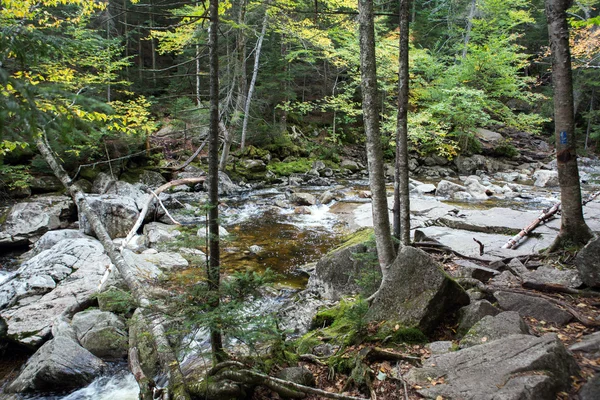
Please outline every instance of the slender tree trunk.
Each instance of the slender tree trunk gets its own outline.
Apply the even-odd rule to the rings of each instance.
[[[576,144],[574,129],[574,111],[571,61],[569,43],[569,32],[566,17],[566,10],[572,5],[572,0],[546,0],[546,10],[551,51],[552,55],[552,76],[554,91],[554,114],[558,177],[561,190],[562,215],[560,232],[550,251],[556,250],[564,244],[569,243],[583,245],[591,238],[592,234],[583,217],[580,183],[577,163]]]
[[[591,128],[592,116],[595,93],[595,90],[592,90],[588,119],[587,124],[586,134],[585,143],[585,150],[589,149],[588,148],[589,136],[590,136]]]
[[[376,65],[373,2],[369,0],[359,0],[359,36],[362,104],[368,162],[370,186],[372,194],[372,208],[374,229],[378,256],[382,270],[384,282],[388,274],[388,269],[395,257],[395,251],[390,228],[385,181],[382,145],[379,124]]]
[[[218,211],[218,194],[219,172],[218,165],[219,159],[218,155],[219,143],[219,90],[218,73],[219,69],[218,56],[218,31],[219,21],[218,12],[219,0],[210,0],[209,7],[210,18],[209,39],[209,64],[210,81],[209,85],[210,105],[209,147],[208,196],[209,203],[208,220],[209,235],[208,236],[210,256],[207,271],[209,291],[213,292],[211,303],[211,307],[219,307],[220,271],[220,259]],[[221,332],[218,327],[211,327],[210,332],[212,353],[215,362],[223,361],[223,349]]]
[[[397,121],[396,144],[395,177],[394,190],[394,221],[393,225],[394,235],[399,240],[402,245],[410,245],[410,211],[409,188],[408,149],[408,127],[407,122],[409,87],[409,0],[400,0],[400,21],[399,54],[398,108]]]
[[[468,46],[470,39],[473,21],[477,7],[477,0],[472,0],[470,10],[467,19],[467,24],[465,29],[464,44],[462,55],[462,59],[466,58],[468,50]]]
[[[261,32],[256,45],[255,51],[255,55],[253,71],[251,80],[247,95],[246,100],[244,111],[244,116],[242,126],[241,140],[240,147],[241,151],[243,151],[245,147],[246,138],[250,107],[258,73],[259,67],[260,55],[262,47],[263,40],[265,36],[268,23],[268,14],[265,8],[265,13],[262,25]]]
[[[155,344],[163,372],[167,374],[169,383],[168,390],[171,397],[180,400],[189,400],[184,377],[179,368],[179,364],[169,342],[163,325],[160,319],[149,309],[151,302],[147,295],[145,287],[135,274],[134,269],[129,266],[113,242],[101,221],[88,204],[83,193],[77,187],[60,164],[43,136],[36,139],[36,146],[54,173],[71,195],[78,208],[90,223],[97,237],[128,287],[141,310],[144,317],[152,328],[150,332]]]

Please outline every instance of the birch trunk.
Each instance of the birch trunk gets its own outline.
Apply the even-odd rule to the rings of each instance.
[[[134,270],[125,260],[113,242],[99,218],[90,207],[83,194],[73,182],[56,158],[44,137],[39,137],[36,141],[36,146],[56,176],[68,191],[78,208],[90,223],[98,239],[101,243],[129,289],[152,329],[151,334],[155,344],[163,372],[168,376],[169,385],[168,389],[173,399],[186,400],[190,398],[187,392],[185,381],[174,352],[170,345],[161,321],[150,310],[151,303],[144,286],[135,274]]]

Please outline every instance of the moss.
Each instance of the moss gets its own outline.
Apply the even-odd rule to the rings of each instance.
[[[377,333],[373,336],[373,340],[378,341],[384,341],[399,344],[403,343],[414,344],[428,343],[428,338],[422,331],[415,327],[404,327],[392,321],[388,321],[380,327]]]
[[[374,233],[373,228],[362,228],[348,235],[342,239],[342,243],[337,247],[329,251],[329,253],[332,253],[340,251],[358,244],[364,244],[368,247],[375,247],[374,237]]]
[[[274,173],[279,176],[289,176],[295,173],[305,173],[311,170],[313,162],[312,159],[305,158],[301,158],[296,160],[284,162],[272,162],[267,166],[268,170]]]
[[[270,152],[267,150],[258,148],[251,145],[247,146],[244,150],[240,155],[240,156],[253,159],[259,159],[268,162],[270,158]]]
[[[298,354],[303,354],[312,352],[313,348],[317,346],[323,342],[317,337],[316,332],[309,332],[298,339],[297,338],[293,344]]]

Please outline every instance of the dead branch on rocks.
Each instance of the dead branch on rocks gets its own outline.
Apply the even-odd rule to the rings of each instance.
[[[502,248],[509,249],[513,249],[517,247],[524,238],[528,235],[541,224],[545,222],[554,216],[560,209],[561,204],[560,202],[548,209],[543,210],[539,216],[532,222],[528,226],[524,228],[516,235],[509,240]]]
[[[100,161],[88,164],[83,164],[78,167],[78,169],[73,178],[73,180],[77,178],[82,168],[86,167],[90,167],[94,168],[98,165],[104,164],[108,163],[109,164],[115,161],[125,160],[145,153],[149,153],[155,150],[161,149],[161,147],[155,147],[148,149],[135,153],[129,155],[116,158],[112,159],[108,158],[108,159],[104,161]]]
[[[526,289],[536,290],[541,292],[554,293],[560,293],[571,294],[580,296],[585,297],[599,297],[600,293],[587,290],[581,290],[575,289],[558,284],[548,283],[544,283],[533,281],[524,281],[521,286]]]
[[[208,141],[209,136],[207,136],[203,142],[193,154],[180,166],[172,168],[172,171],[175,172],[183,170],[186,167],[198,156],[207,143]]]
[[[420,358],[395,352],[389,350],[371,346],[361,350],[360,354],[365,360],[370,362],[379,361],[407,361],[413,363],[420,363]]]

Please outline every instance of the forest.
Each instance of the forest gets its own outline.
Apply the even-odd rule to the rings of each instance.
[[[140,399],[326,398],[351,399],[490,398],[591,399],[600,392],[598,366],[600,311],[598,306],[600,209],[597,205],[597,154],[600,142],[600,1],[594,0],[299,0],[0,0],[0,352],[11,355],[7,375],[0,364],[3,392],[67,396],[126,360]],[[295,252],[278,240],[290,236],[309,249]],[[303,227],[291,234],[283,224],[265,230],[264,221]],[[335,206],[335,216],[345,220],[324,228]],[[32,223],[45,217],[47,225],[26,231]],[[272,270],[282,260],[288,269]],[[583,200],[580,184],[591,194]]]

